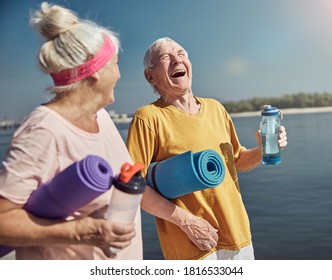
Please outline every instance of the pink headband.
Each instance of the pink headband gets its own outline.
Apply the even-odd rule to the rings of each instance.
[[[87,61],[83,64],[77,67],[70,69],[66,69],[57,73],[52,73],[50,74],[53,79],[55,86],[62,86],[71,84],[81,80],[93,74],[99,70],[110,60],[113,55],[115,50],[115,46],[109,38],[109,37],[105,36],[104,42],[100,50],[94,57]]]

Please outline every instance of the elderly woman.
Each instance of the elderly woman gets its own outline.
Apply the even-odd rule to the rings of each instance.
[[[177,198],[168,200],[149,187],[145,191],[141,205],[142,209],[156,216],[157,229],[163,254],[166,259],[254,259],[250,228],[248,216],[242,200],[236,171],[245,171],[257,167],[261,162],[261,145],[258,131],[256,135],[258,146],[253,149],[246,149],[240,144],[233,124],[229,115],[220,103],[212,99],[194,96],[192,89],[192,65],[184,48],[174,41],[168,38],[161,38],[154,42],[148,49],[144,58],[145,69],[144,73],[147,81],[160,96],[158,100],[141,108],[136,112],[131,124],[127,140],[127,146],[133,160],[142,162],[148,166],[152,162],[158,162],[188,151],[199,152],[206,149],[211,149],[219,153],[227,168],[224,180],[219,186],[184,195]],[[286,130],[282,127],[279,138],[279,147],[285,147],[287,143]]]
[[[29,213],[23,207],[35,189],[70,165],[91,154],[101,157],[107,161],[115,174],[119,173],[122,164],[131,160],[124,142],[104,107],[114,102],[114,88],[120,77],[118,62],[119,41],[112,32],[91,22],[80,20],[72,11],[56,5],[52,6],[42,2],[41,8],[32,15],[31,23],[46,39],[39,52],[39,63],[43,71],[51,75],[55,84],[51,89],[55,97],[47,103],[36,107],[25,120],[15,133],[0,174],[0,244],[16,247],[16,259],[142,259],[142,243],[140,223],[140,212],[136,214],[135,224],[110,223],[103,217],[112,192],[112,188],[88,204],[77,210],[71,219],[59,220],[40,218]],[[111,253],[110,246],[123,250],[116,254]],[[70,179],[67,188],[71,189]]]

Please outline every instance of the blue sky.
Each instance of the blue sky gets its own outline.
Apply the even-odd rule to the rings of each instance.
[[[123,50],[119,64],[122,77],[115,90],[116,100],[109,108],[121,113],[132,113],[140,107],[153,101],[157,98],[144,78],[142,60],[145,51],[149,44],[159,37],[168,36],[174,39],[186,48],[193,65],[193,88],[195,96],[212,97],[225,101],[246,99],[257,96],[279,96],[299,92],[332,92],[332,0],[169,0],[165,1],[157,0],[57,0],[50,2],[65,6],[75,11],[83,18],[93,20],[119,33]],[[29,11],[37,8],[42,1],[32,0],[8,0],[1,3],[0,14],[0,119],[5,117],[21,119],[37,105],[46,101],[50,94],[44,89],[52,84],[50,77],[39,71],[36,60],[36,55],[42,41],[38,34],[28,25]]]

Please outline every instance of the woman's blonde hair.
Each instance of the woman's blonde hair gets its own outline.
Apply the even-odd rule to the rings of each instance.
[[[119,39],[115,33],[88,20],[80,20],[78,16],[72,11],[58,5],[51,5],[44,1],[40,6],[39,10],[33,12],[30,17],[30,24],[46,39],[41,47],[38,54],[38,60],[41,70],[46,73],[56,73],[66,69],[74,68],[81,65],[95,55],[99,50],[103,44],[105,35],[109,37],[116,48],[115,53],[118,54],[120,46]],[[55,86],[50,88],[51,91],[59,93],[77,86],[81,81],[73,84],[64,86]]]

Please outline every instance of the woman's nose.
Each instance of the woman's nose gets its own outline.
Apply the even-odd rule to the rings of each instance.
[[[119,67],[118,70],[118,81],[121,77],[121,75]]]

